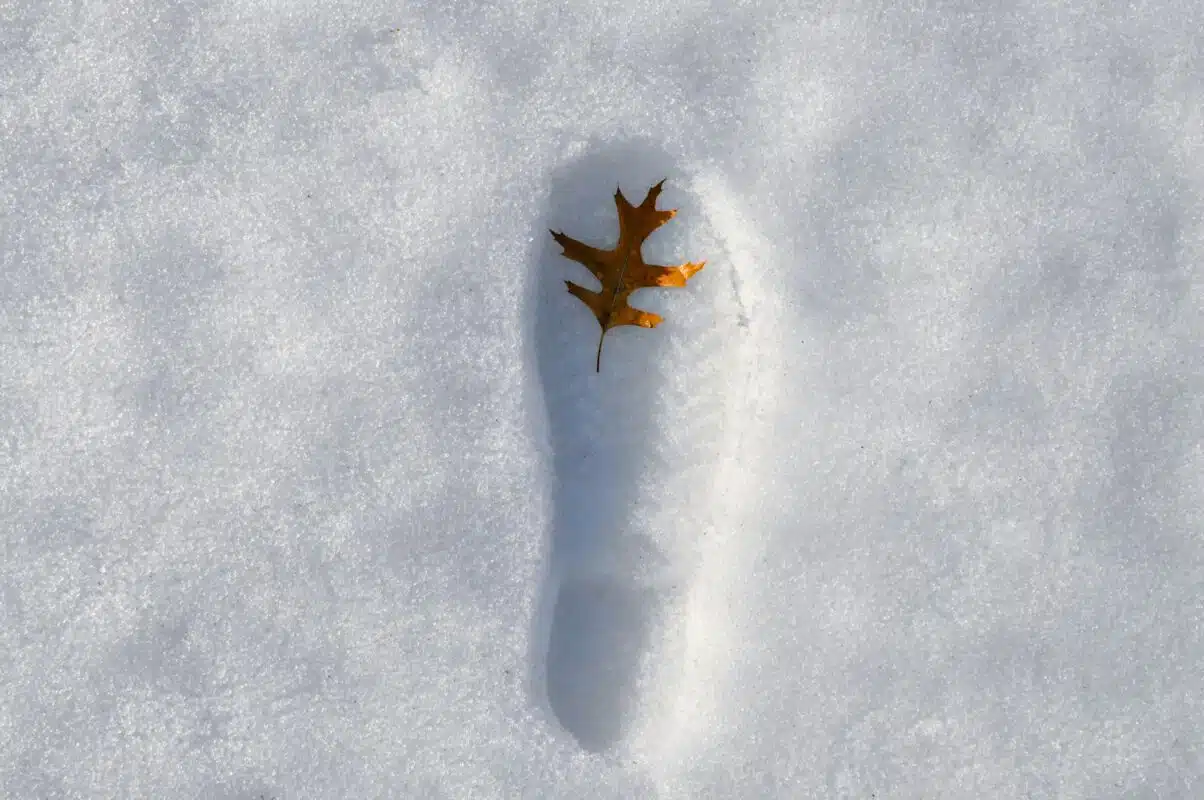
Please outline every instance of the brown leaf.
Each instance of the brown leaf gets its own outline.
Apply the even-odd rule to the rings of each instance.
[[[563,255],[586,266],[603,285],[600,293],[565,280],[569,292],[584,302],[593,312],[602,328],[597,351],[596,370],[600,372],[600,358],[605,335],[612,328],[626,324],[653,329],[663,320],[659,315],[632,308],[628,303],[629,296],[638,289],[653,287],[684,287],[689,278],[703,268],[705,262],[687,263],[676,266],[661,266],[644,264],[640,248],[650,234],[674,216],[677,210],[658,210],[655,206],[663,185],[664,179],[650,189],[640,207],[632,206],[618,189],[615,194],[620,229],[618,245],[612,250],[597,249],[555,231],[550,232],[563,249]]]

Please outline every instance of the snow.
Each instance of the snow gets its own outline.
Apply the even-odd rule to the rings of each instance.
[[[587,1],[445,2],[13,2],[0,7],[0,788],[5,797],[1187,798],[1204,790],[1204,541],[1204,13],[1195,2],[848,3]],[[595,374],[596,322],[562,283],[589,277],[559,253],[549,228],[602,247],[615,241],[614,187],[634,201],[665,177],[661,207],[680,211],[644,248],[650,263],[708,262],[687,288],[640,292],[637,305],[667,319],[657,330],[613,330]]]

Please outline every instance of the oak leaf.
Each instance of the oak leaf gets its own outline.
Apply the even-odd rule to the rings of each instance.
[[[612,328],[624,325],[654,328],[664,319],[656,314],[633,308],[628,303],[629,296],[637,289],[655,287],[684,287],[688,279],[704,267],[705,262],[687,263],[675,266],[648,265],[642,260],[641,247],[651,233],[675,216],[676,210],[657,210],[656,201],[664,184],[663,180],[651,187],[640,206],[632,206],[617,188],[614,196],[619,219],[619,242],[613,250],[604,250],[592,247],[555,231],[550,231],[556,242],[562,246],[564,256],[585,265],[602,283],[602,291],[593,291],[570,281],[565,281],[569,292],[584,302],[593,312],[602,328],[597,348],[596,371],[600,371],[600,359],[605,335]]]

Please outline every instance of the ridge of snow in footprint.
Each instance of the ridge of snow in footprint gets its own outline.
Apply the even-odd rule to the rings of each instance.
[[[565,258],[546,230],[536,243],[535,332],[536,357],[546,407],[552,476],[553,507],[546,576],[533,633],[532,674],[537,701],[546,701],[554,718],[587,752],[608,752],[655,729],[663,732],[666,720],[678,715],[678,694],[689,647],[694,576],[725,517],[730,492],[722,485],[732,463],[732,419],[744,410],[747,367],[740,354],[748,322],[717,238],[706,231],[707,219],[671,159],[643,142],[598,147],[554,176],[545,226],[597,247],[612,247],[619,231],[613,196],[616,183],[630,202],[638,204],[650,186],[667,177],[658,208],[678,208],[678,216],[649,237],[642,254],[649,263],[671,264],[708,259],[708,265],[683,289],[652,289],[634,294],[631,305],[666,317],[658,329],[616,328],[607,333],[600,374],[594,371],[594,355],[600,327],[587,307],[564,290],[565,278],[590,286],[597,284],[583,267]]]

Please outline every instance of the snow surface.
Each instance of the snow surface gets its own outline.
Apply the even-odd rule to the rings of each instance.
[[[1186,798],[1204,795],[1204,6],[1179,2],[540,2],[8,0],[0,9],[0,795],[15,798],[695,798]],[[603,247],[615,239],[614,186],[636,202],[661,177],[678,216],[647,243],[650,262],[709,261],[687,288],[641,292],[639,305],[667,317],[660,329],[613,331],[595,375],[596,322],[561,281],[587,278],[550,240],[549,227]]]

